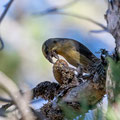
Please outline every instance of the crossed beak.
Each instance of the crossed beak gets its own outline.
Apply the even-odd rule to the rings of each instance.
[[[48,62],[52,62],[50,63],[54,64],[54,62],[52,58],[54,57],[55,58],[58,60],[59,58],[58,54],[54,51],[52,51],[52,52],[48,54],[46,58],[50,61]]]

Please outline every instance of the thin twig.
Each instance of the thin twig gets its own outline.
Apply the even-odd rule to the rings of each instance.
[[[0,18],[0,24],[2,21],[9,9],[12,4],[13,0],[10,0],[5,7],[5,9],[1,15]],[[0,49],[1,51],[4,47],[4,43],[1,37],[1,34],[0,37],[0,41],[1,45]]]
[[[66,8],[71,7],[71,5],[73,5],[80,1],[81,0],[72,0],[72,1],[65,4],[61,6],[55,7],[53,8],[57,8],[57,10],[65,9]]]
[[[80,15],[73,13],[67,12],[63,12],[55,10],[56,11],[45,11],[33,14],[36,15],[44,15],[55,14],[68,16],[73,17],[80,19],[82,19],[93,23],[101,27],[103,30],[108,32],[107,27],[100,23],[90,18]]]
[[[59,11],[62,10],[68,7],[69,7],[77,2],[81,1],[79,0],[74,0],[62,6],[54,7],[48,9],[44,11],[37,13],[33,13],[33,15],[39,15],[39,16],[52,14],[56,14],[69,16],[78,18],[79,19],[83,19],[91,22],[101,27],[102,29],[103,27],[103,30],[108,32],[107,27],[100,23],[90,18],[86,17],[73,13],[65,12],[63,12]]]
[[[55,12],[51,14],[57,14],[69,16],[79,18],[77,19],[82,19],[88,21],[89,21],[99,26],[105,30],[107,31],[107,27],[100,23],[90,18],[80,15],[72,13],[64,12]]]
[[[2,109],[6,111],[6,110],[14,104],[10,103],[7,103],[9,104],[2,105],[2,107],[0,109]]]
[[[11,102],[12,102],[12,100],[1,97],[0,96],[0,101],[3,102],[8,102],[6,103]]]
[[[5,7],[5,9],[0,17],[0,23],[1,23],[6,14],[9,9],[11,5],[14,0],[10,0]]]
[[[1,34],[0,37],[0,41],[1,45],[0,49],[1,51],[4,47],[4,43],[1,37]]]
[[[90,30],[91,33],[100,33],[107,32],[109,31],[103,30]]]
[[[50,8],[47,9],[43,12],[41,13],[44,14],[51,12],[54,12],[60,10],[66,9],[67,8],[72,6],[70,5],[73,5],[81,0],[72,0],[72,1],[63,5],[57,6]]]
[[[46,10],[39,13],[33,13],[33,15],[37,15],[37,14],[41,15],[45,15],[50,13],[53,12],[54,12],[65,9],[69,7],[71,7],[71,5],[72,5],[80,1],[81,0],[72,0],[72,1],[66,4],[60,6],[56,6],[46,9]]]

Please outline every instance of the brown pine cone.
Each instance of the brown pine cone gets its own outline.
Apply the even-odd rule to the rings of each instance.
[[[59,59],[61,60],[57,60],[54,65],[53,68],[53,72],[54,76],[58,83],[64,85],[62,84],[67,85],[70,83],[75,83],[76,85],[76,81],[75,77],[76,79],[75,72],[74,71],[76,70],[68,66],[67,62],[65,60]]]

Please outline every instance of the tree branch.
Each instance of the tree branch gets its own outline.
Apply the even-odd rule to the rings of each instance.
[[[8,11],[14,0],[10,0],[7,4],[6,6],[5,4],[5,9],[1,15],[0,18],[0,25],[3,20],[5,16]],[[1,51],[4,47],[4,44],[2,39],[0,34],[0,41],[1,45],[0,49]]]
[[[38,16],[39,14],[39,16],[53,14],[54,15],[55,14],[68,16],[73,17],[80,19],[82,19],[88,21],[97,25],[103,29],[103,30],[108,32],[107,27],[100,23],[90,18],[80,15],[74,13],[68,12],[63,12],[59,11],[59,8],[53,8],[55,9],[52,8],[47,10],[46,10],[42,12],[32,14]]]
[[[2,21],[9,9],[12,4],[12,2],[15,0],[10,0],[5,7],[5,9],[0,17],[0,24]]]
[[[100,23],[90,18],[80,15],[74,13],[64,12],[54,12],[50,14],[58,14],[68,16],[75,17],[76,18],[85,20],[97,25],[103,29],[104,31],[108,31],[107,28],[107,27]]]
[[[1,51],[4,47],[4,43],[1,37],[1,34],[0,37],[0,41],[1,45],[0,49]]]
[[[8,102],[6,103],[11,102],[12,102],[12,100],[1,97],[0,96],[0,101],[3,102]]]
[[[118,0],[112,0],[112,3],[108,1],[108,9],[105,16],[107,22],[107,26],[108,30],[113,36],[115,39],[116,46],[115,50],[119,55],[120,58],[120,1]]]
[[[34,118],[34,117],[30,109],[28,103],[29,105],[29,101],[30,97],[28,92],[27,97],[26,96],[22,96],[20,92],[19,91],[18,87],[12,82],[13,81],[9,79],[6,75],[1,72],[0,73],[0,87],[4,89],[2,90],[5,90],[10,96],[13,100],[15,104],[20,112],[24,120],[33,120]]]

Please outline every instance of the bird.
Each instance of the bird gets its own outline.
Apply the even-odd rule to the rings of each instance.
[[[42,46],[42,50],[43,54],[49,62],[50,62],[54,64],[53,59],[51,58],[56,57],[54,58],[59,59],[59,58],[58,54],[59,55],[63,56],[67,61],[67,62],[75,67],[76,67],[80,74],[81,68],[87,68],[87,67],[92,65],[97,61],[99,61],[99,59],[84,45],[76,40],[68,38],[50,38],[44,42]]]

